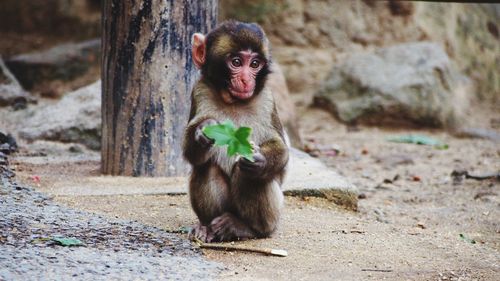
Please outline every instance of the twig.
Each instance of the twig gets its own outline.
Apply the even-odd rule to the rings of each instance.
[[[197,239],[196,240],[198,241],[196,241],[200,248],[209,249],[229,251],[244,251],[248,252],[261,253],[263,254],[276,256],[285,257],[288,255],[286,250],[276,249],[259,248],[244,246],[240,246],[220,244],[216,244],[204,243]]]
[[[332,233],[336,233],[349,234],[362,234],[366,233],[366,231],[354,229],[348,230],[343,229],[345,230],[336,230],[332,231]]]
[[[467,179],[484,180],[496,178],[498,180],[500,180],[500,172],[496,172],[480,175],[473,175],[468,172],[469,171],[463,170],[456,170],[452,171],[451,176],[458,181],[459,181],[462,176],[466,178]]]
[[[389,269],[361,269],[361,271],[365,271],[378,272],[393,272],[393,270]]]
[[[472,175],[468,173],[465,176],[466,178],[478,180],[482,180],[491,179],[493,178],[500,179],[500,172],[496,173],[493,173],[481,175]]]

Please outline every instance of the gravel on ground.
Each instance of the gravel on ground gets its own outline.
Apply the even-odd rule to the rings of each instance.
[[[0,242],[0,280],[138,280],[202,280],[213,279],[223,268],[216,263],[204,260],[199,250],[194,248],[187,240],[158,228],[131,221],[107,218],[86,212],[76,210],[56,204],[48,196],[15,182],[12,171],[4,165],[0,167]],[[83,242],[84,246],[65,247],[57,245],[51,238],[75,238]]]

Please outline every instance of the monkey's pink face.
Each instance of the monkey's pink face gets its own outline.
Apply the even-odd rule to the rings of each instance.
[[[261,59],[257,53],[249,51],[241,51],[235,55],[231,55],[226,59],[226,63],[230,71],[230,81],[228,89],[229,93],[235,98],[242,100],[248,99],[252,97],[256,86],[256,78],[259,72],[265,64],[265,61]]]

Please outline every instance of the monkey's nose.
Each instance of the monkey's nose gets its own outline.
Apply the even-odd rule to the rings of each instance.
[[[248,81],[242,81],[243,85],[243,90],[246,91],[250,91],[252,89],[252,85],[250,81],[246,80]]]
[[[250,79],[242,78],[240,80],[244,87],[246,88],[250,83]]]

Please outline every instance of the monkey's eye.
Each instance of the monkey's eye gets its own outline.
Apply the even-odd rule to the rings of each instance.
[[[239,67],[243,64],[242,63],[241,59],[237,58],[233,58],[231,62],[234,67]]]
[[[260,61],[258,60],[253,60],[250,65],[250,67],[254,68],[258,68],[260,65]]]

